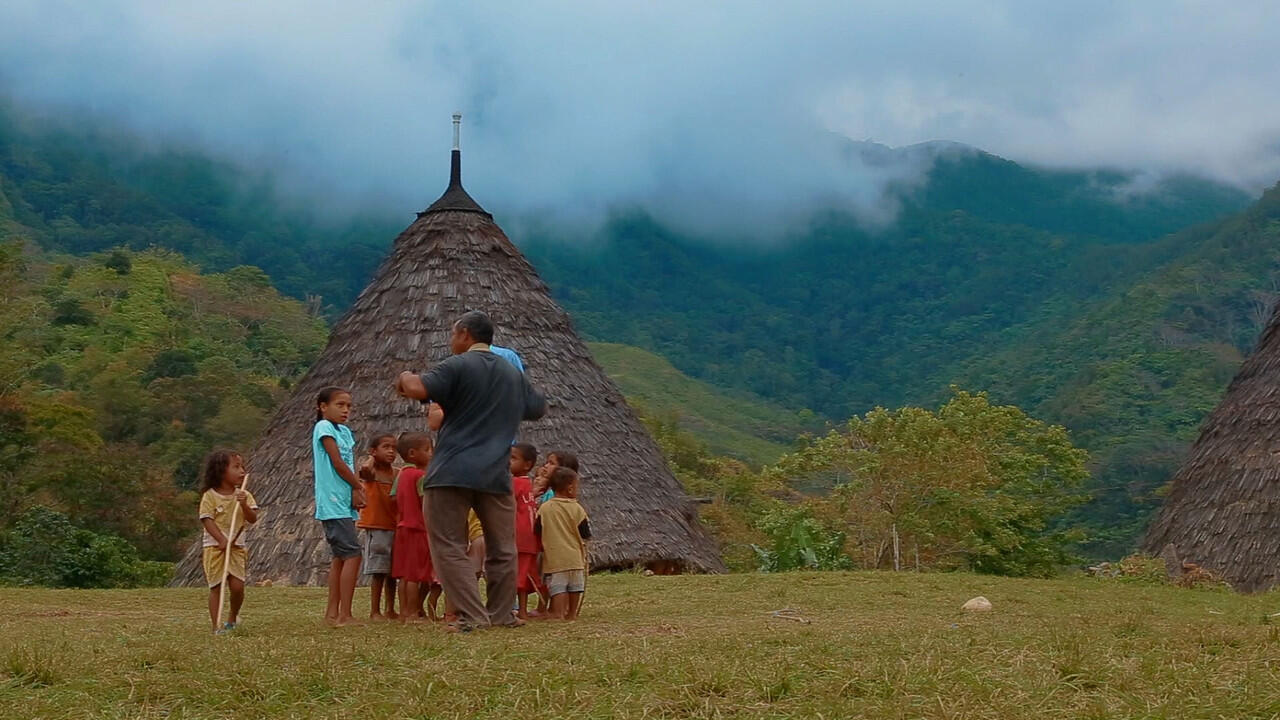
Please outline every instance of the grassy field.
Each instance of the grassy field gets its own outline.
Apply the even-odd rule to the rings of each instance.
[[[749,717],[876,718],[1271,718],[1280,714],[1280,628],[1269,615],[1280,610],[1280,595],[1244,596],[1088,579],[1033,581],[961,575],[829,573],[684,577],[601,576],[593,578],[581,621],[455,636],[431,627],[373,626],[335,630],[320,626],[324,591],[307,588],[250,588],[242,630],[231,636],[208,635],[201,590],[94,591],[0,590],[0,709],[6,718],[154,717],[535,718]],[[989,597],[996,608],[988,614],[962,614],[958,606],[977,593]],[[773,616],[781,608],[793,608],[807,623]]]

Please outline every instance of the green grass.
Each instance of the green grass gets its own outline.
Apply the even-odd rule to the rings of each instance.
[[[724,389],[684,375],[664,358],[637,347],[608,343],[590,343],[589,347],[594,357],[630,402],[659,417],[674,417],[681,428],[702,440],[714,454],[737,458],[758,466],[776,461],[803,432],[821,429],[822,422],[811,413],[799,413],[747,394]]]
[[[0,590],[0,706],[8,717],[242,717],[643,718],[671,717],[1066,718],[1268,718],[1280,713],[1280,627],[1266,617],[1280,605],[1277,595],[1248,596],[1088,579],[1033,581],[974,576],[859,573],[653,577],[618,575],[593,577],[581,621],[451,636],[430,627],[375,626],[334,630],[319,625],[325,592],[311,588],[250,588],[242,630],[233,636],[211,637],[203,613],[204,590],[100,591]],[[966,616],[957,608],[977,593],[992,599],[994,613]],[[810,624],[773,617],[769,611],[794,607]]]

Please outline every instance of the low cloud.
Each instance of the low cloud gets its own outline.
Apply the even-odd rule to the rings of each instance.
[[[307,190],[408,213],[435,199],[445,180],[451,112],[464,111],[464,165],[468,188],[492,211],[511,215],[546,214],[590,221],[611,207],[638,205],[697,232],[755,234],[777,230],[816,207],[835,203],[874,223],[893,213],[885,186],[914,181],[928,165],[928,152],[901,153],[895,162],[870,162],[848,143],[866,140],[898,147],[942,139],[966,143],[1016,160],[1054,166],[1135,168],[1150,173],[1191,171],[1257,190],[1280,179],[1280,70],[1274,59],[1274,38],[1280,35],[1280,7],[1273,3],[958,2],[921,10],[895,2],[732,3],[388,2],[356,6],[294,1],[259,3],[73,2],[10,0],[0,10],[0,87],[21,101],[104,114],[156,139],[193,143],[252,165],[272,167]]]

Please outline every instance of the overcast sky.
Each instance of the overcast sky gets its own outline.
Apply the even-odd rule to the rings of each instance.
[[[547,211],[585,217],[616,204],[646,204],[674,221],[738,229],[768,226],[816,204],[834,202],[873,216],[886,210],[879,193],[886,177],[911,178],[919,163],[874,168],[850,163],[837,152],[843,137],[900,146],[941,139],[963,142],[1020,161],[1059,166],[1120,166],[1159,172],[1190,170],[1258,190],[1280,179],[1280,2],[1035,2],[666,2],[363,2],[302,1],[173,3],[114,0],[3,0],[0,4],[0,91],[36,103],[87,107],[160,139],[195,142],[243,161],[268,164],[304,185],[408,212],[436,197],[446,181],[451,112],[464,112],[464,170],[469,190],[493,212]]]

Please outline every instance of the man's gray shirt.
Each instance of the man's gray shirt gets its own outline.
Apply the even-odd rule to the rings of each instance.
[[[474,349],[447,359],[421,376],[429,400],[442,405],[444,417],[425,482],[426,487],[458,487],[496,494],[512,493],[509,465],[511,438],[515,437],[521,421],[538,419],[546,413],[545,397],[530,385],[525,375],[506,360],[486,350]]]

